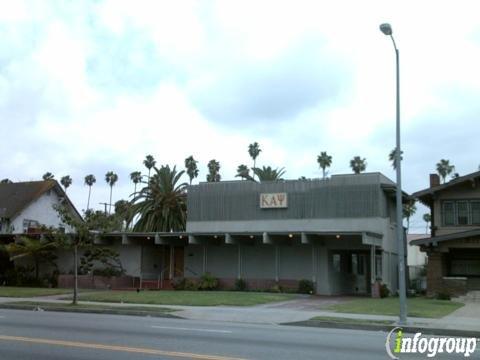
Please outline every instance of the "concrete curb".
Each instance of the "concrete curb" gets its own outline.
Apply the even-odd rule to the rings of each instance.
[[[316,320],[308,320],[304,321],[279,324],[279,325],[294,326],[317,327],[325,328],[346,329],[358,330],[381,331],[388,332],[398,325],[366,324],[344,323]],[[420,332],[427,335],[447,336],[470,337],[480,338],[480,331],[467,330],[434,328],[414,326],[401,326],[401,327],[405,333],[415,333]]]
[[[116,315],[139,316],[164,318],[179,319],[185,319],[179,316],[166,313],[157,312],[141,310],[122,310],[121,308],[117,309],[99,309],[77,308],[67,308],[63,306],[50,306],[47,308],[43,308],[39,311],[52,312],[84,313],[85,313]],[[21,310],[35,311],[38,307],[38,305],[26,305],[4,304],[0,304],[0,309]]]

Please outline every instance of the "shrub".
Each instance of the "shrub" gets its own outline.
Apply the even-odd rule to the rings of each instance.
[[[380,296],[381,298],[385,298],[389,296],[390,295],[390,291],[387,286],[386,284],[382,284],[380,287]]]
[[[276,284],[272,286],[268,291],[269,292],[277,293],[281,293],[282,291],[282,287],[278,284]]]
[[[297,292],[303,294],[313,294],[315,293],[314,284],[312,281],[304,279],[301,279],[298,284],[298,288]]]
[[[171,284],[174,290],[185,290],[186,286],[186,279],[182,277],[177,277],[173,279],[172,278]]]
[[[209,273],[206,273],[201,276],[198,286],[198,289],[201,290],[208,290],[208,291],[217,289],[218,287],[218,279],[214,277]]]
[[[195,291],[199,289],[199,284],[198,282],[194,280],[186,279],[185,283],[184,290]]]
[[[235,290],[238,291],[246,291],[248,286],[247,285],[246,281],[243,279],[240,278],[235,281]]]
[[[437,293],[436,298],[438,300],[451,300],[451,295],[449,293],[445,292],[439,292],[441,293]]]
[[[107,267],[103,268],[97,268],[93,270],[93,275],[100,276],[109,277],[122,276],[124,272],[123,271],[113,267]]]

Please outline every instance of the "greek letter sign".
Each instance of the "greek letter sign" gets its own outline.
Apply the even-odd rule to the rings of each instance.
[[[264,209],[269,208],[287,208],[287,193],[261,193],[260,196],[260,208]]]

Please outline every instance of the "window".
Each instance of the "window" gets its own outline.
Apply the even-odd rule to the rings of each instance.
[[[480,225],[480,201],[471,201],[471,221],[472,225]]]
[[[376,279],[381,279],[383,275],[382,272],[382,264],[383,264],[382,260],[382,256],[381,254],[377,254],[375,258],[376,263],[375,266],[376,274]]]
[[[456,203],[457,225],[468,225],[469,221],[469,218],[468,213],[469,215],[468,206],[468,202],[466,201],[459,201],[457,202]]]
[[[341,258],[340,254],[333,254],[333,270],[337,272],[340,272],[341,268],[340,266],[341,262]]]
[[[444,226],[457,226],[480,225],[480,200],[451,200],[442,202],[442,217]]]
[[[444,202],[443,205],[443,213],[444,225],[447,226],[455,225],[454,210],[454,203],[452,202]]]

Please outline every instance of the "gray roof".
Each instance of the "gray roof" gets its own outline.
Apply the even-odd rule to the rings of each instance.
[[[480,228],[477,229],[460,232],[438,236],[425,238],[421,239],[413,240],[409,243],[412,245],[419,245],[417,246],[426,245],[431,245],[431,244],[435,245],[439,242],[443,242],[445,241],[462,239],[479,236],[480,234]]]

